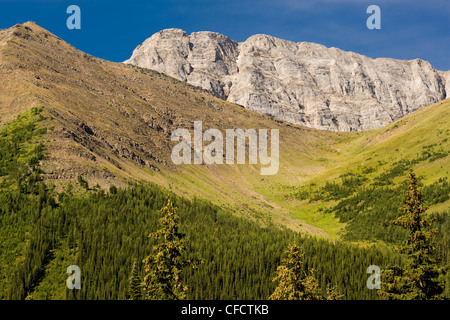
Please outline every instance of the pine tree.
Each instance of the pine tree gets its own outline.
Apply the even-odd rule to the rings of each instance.
[[[128,287],[128,299],[131,300],[140,300],[142,297],[142,290],[141,281],[136,268],[136,262],[134,262],[133,265]]]
[[[410,231],[407,239],[404,244],[396,250],[405,255],[409,259],[405,267],[394,266],[383,270],[380,296],[386,299],[417,300],[421,300],[438,299],[444,289],[443,283],[436,280],[438,276],[445,271],[437,266],[437,261],[430,256],[434,248],[431,243],[431,240],[435,234],[435,230],[431,230],[425,231],[427,227],[431,226],[432,221],[424,216],[427,208],[423,200],[423,195],[418,185],[417,179],[414,173],[410,170],[409,177],[409,185],[405,194],[404,205],[399,211],[404,214],[392,223]]]
[[[195,263],[185,258],[184,253],[186,250],[185,235],[178,232],[178,223],[180,218],[177,214],[177,210],[173,205],[172,201],[169,197],[167,204],[161,211],[162,217],[160,220],[162,228],[154,233],[150,234],[149,237],[155,239],[158,243],[153,247],[153,251],[148,257],[143,260],[145,273],[146,273],[142,283],[144,296],[145,299],[158,300],[174,300],[185,299],[188,288],[182,281],[181,276],[184,268],[190,266],[195,266]]]
[[[279,283],[275,290],[269,298],[271,300],[326,300],[320,293],[319,286],[314,276],[314,270],[310,270],[309,273],[303,268],[303,254],[301,248],[295,244],[291,244],[288,248],[287,253],[287,257],[282,261],[284,265],[278,266],[277,269],[277,276],[272,280]]]

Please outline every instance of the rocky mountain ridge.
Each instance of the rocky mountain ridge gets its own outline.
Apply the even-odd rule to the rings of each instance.
[[[261,34],[252,36],[242,43],[234,41],[221,34],[212,32],[195,32],[190,35],[180,29],[167,29],[156,33],[135,49],[130,59],[124,62],[157,71],[211,91],[216,96],[261,114],[269,115],[281,120],[314,128],[335,131],[359,131],[380,128],[417,109],[449,97],[450,87],[450,71],[445,72],[436,70],[429,62],[418,59],[408,61],[385,58],[372,59],[359,54],[308,42],[292,42]]]

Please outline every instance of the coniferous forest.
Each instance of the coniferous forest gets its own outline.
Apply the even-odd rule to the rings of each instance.
[[[353,192],[330,209],[343,221],[351,221],[345,239],[376,240],[363,246],[342,240],[334,243],[328,240],[305,236],[275,225],[262,226],[200,199],[186,199],[150,183],[130,184],[128,188],[122,189],[112,186],[107,190],[89,184],[82,176],[60,191],[42,180],[39,161],[45,157],[45,146],[40,143],[40,137],[46,132],[38,126],[42,117],[40,109],[33,109],[24,114],[0,131],[0,299],[135,299],[146,298],[141,289],[150,268],[144,267],[152,259],[146,259],[158,245],[158,239],[148,236],[162,229],[169,198],[178,215],[177,231],[184,236],[180,253],[185,261],[197,261],[195,267],[181,268],[179,276],[186,288],[185,299],[267,299],[277,290],[277,279],[287,279],[277,273],[277,268],[285,262],[301,256],[295,268],[314,275],[314,288],[316,296],[329,296],[330,288],[336,288],[341,299],[382,299],[376,290],[367,289],[368,266],[377,265],[381,268],[406,266],[408,262],[405,256],[393,249],[407,239],[407,232],[390,223],[399,216],[398,209],[402,204],[405,186],[388,190],[382,186]],[[438,260],[437,265],[444,266],[450,263],[448,233],[450,220],[448,211],[432,215],[435,230],[433,257]],[[443,202],[448,190],[448,180],[442,180],[424,190],[426,199]],[[80,290],[70,290],[66,288],[67,268],[70,264],[80,266],[82,286]],[[374,205],[382,208],[379,212],[368,214],[363,210]],[[384,227],[370,229],[377,217]],[[351,214],[351,206],[360,208],[356,216]],[[330,192],[343,192],[338,188],[328,185]],[[344,184],[351,187],[359,182],[347,180]],[[450,297],[447,285],[441,297]],[[296,251],[300,246],[302,254]],[[445,275],[439,279],[445,282]]]

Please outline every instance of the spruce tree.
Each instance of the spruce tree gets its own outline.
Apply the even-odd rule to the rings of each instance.
[[[167,204],[161,211],[162,217],[160,220],[162,228],[154,233],[150,233],[149,237],[155,239],[158,243],[153,247],[153,251],[148,257],[143,260],[145,273],[142,285],[145,299],[158,300],[174,300],[185,299],[188,288],[183,282],[181,277],[184,268],[191,265],[194,266],[196,264],[186,259],[184,253],[186,250],[185,235],[178,232],[179,217],[171,199],[169,198]]]
[[[435,230],[426,230],[431,226],[432,220],[424,216],[427,209],[423,199],[423,195],[418,185],[417,179],[414,173],[410,170],[409,177],[408,188],[405,194],[404,205],[399,211],[403,214],[396,220],[393,223],[409,231],[409,235],[403,245],[398,248],[397,251],[407,256],[407,263],[405,267],[395,266],[383,270],[382,277],[380,296],[386,299],[415,300],[420,300],[439,299],[444,289],[443,282],[438,282],[437,277],[445,271],[437,266],[437,261],[430,256],[434,249],[431,240],[435,234]]]
[[[275,290],[269,298],[271,300],[325,300],[325,297],[321,295],[319,285],[314,276],[314,270],[306,271],[303,266],[303,253],[300,246],[292,243],[288,248],[287,253],[287,257],[282,260],[283,265],[277,267],[277,274],[273,281],[279,283]],[[332,297],[337,297],[340,295],[336,294],[337,295]]]
[[[142,297],[142,290],[141,281],[137,271],[136,264],[134,261],[128,287],[128,299],[131,300],[140,300]]]

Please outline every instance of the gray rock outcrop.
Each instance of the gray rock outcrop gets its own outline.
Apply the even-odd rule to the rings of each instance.
[[[238,43],[220,34],[212,32],[196,32],[189,35],[181,29],[168,29],[156,33],[135,49],[130,59],[124,62],[158,71],[178,79],[211,91],[214,95],[259,113],[268,115],[289,122],[315,128],[336,131],[357,131],[375,129],[386,125],[417,109],[448,97],[450,90],[450,72],[439,71],[432,67],[429,62],[418,59],[408,61],[385,58],[372,59],[358,54],[307,42],[296,43],[261,34],[252,36],[244,42]]]

